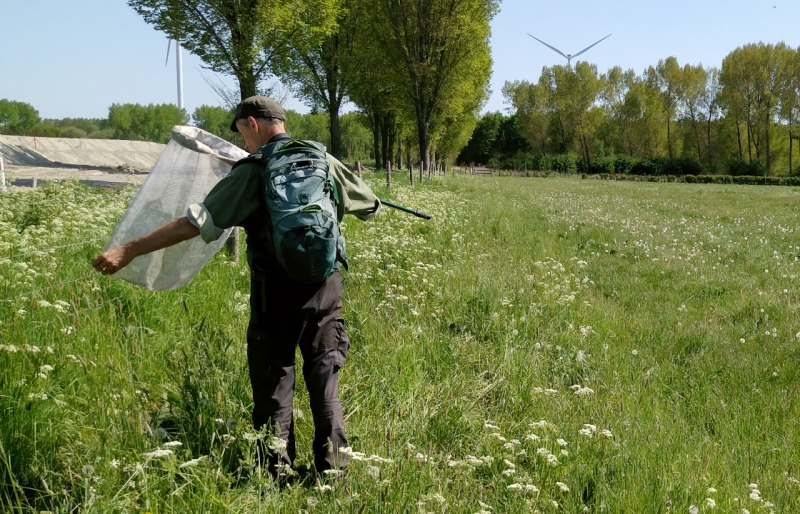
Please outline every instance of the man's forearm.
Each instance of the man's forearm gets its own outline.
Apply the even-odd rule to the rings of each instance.
[[[199,235],[199,229],[192,224],[185,216],[167,224],[159,229],[126,244],[126,248],[135,257],[153,252],[179,243],[193,238]]]
[[[199,235],[199,229],[192,224],[188,218],[184,217],[171,222],[157,230],[119,247],[110,249],[98,256],[92,263],[93,267],[98,271],[106,275],[112,274],[123,268],[135,258],[185,241]]]

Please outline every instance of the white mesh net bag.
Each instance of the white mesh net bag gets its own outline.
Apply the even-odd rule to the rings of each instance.
[[[196,127],[177,126],[172,129],[171,139],[117,225],[105,249],[119,246],[155,230],[184,215],[190,205],[202,202],[214,185],[231,171],[232,164],[248,155],[245,151],[226,141]],[[216,241],[207,245],[201,238],[197,237],[168,248],[138,257],[112,276],[154,291],[172,290],[185,286],[223,245],[230,233],[231,228]]]

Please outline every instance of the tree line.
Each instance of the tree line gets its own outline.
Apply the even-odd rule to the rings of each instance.
[[[128,104],[115,104],[110,107],[108,117],[91,119],[83,118],[42,119],[36,109],[28,103],[0,99],[0,134],[52,137],[104,139],[119,139],[165,143],[169,141],[171,128],[176,125],[192,124],[236,144],[244,144],[240,136],[230,131],[230,124],[234,114],[232,109],[216,106],[203,105],[195,109],[191,115],[171,104],[150,105]],[[353,112],[340,116],[340,146],[343,157],[350,161],[371,159],[372,139],[365,116],[359,113]],[[322,113],[301,114],[292,110],[286,110],[287,127],[294,137],[319,141],[329,147],[328,115]]]
[[[505,134],[513,124],[525,143],[505,148],[471,141],[459,158],[464,162],[493,161],[499,167],[535,167],[558,156],[584,171],[605,173],[686,174],[720,173],[734,175],[790,174],[798,170],[793,148],[800,137],[796,126],[800,112],[800,51],[783,44],[756,43],[739,47],[726,56],[719,68],[679,63],[675,57],[664,58],[641,74],[615,67],[600,75],[596,66],[583,61],[571,66],[544,67],[537,83],[525,81],[507,82],[502,90],[514,114],[499,125],[498,114],[483,116],[473,137],[483,134]],[[494,151],[481,153],[476,150],[488,148]]]
[[[443,157],[454,158],[469,139],[487,97],[491,63],[489,44],[490,22],[498,9],[498,0],[297,0],[288,3],[276,0],[131,0],[127,2],[150,24],[202,59],[208,69],[235,77],[240,90],[229,94],[231,104],[258,93],[270,93],[262,84],[273,77],[291,85],[293,92],[315,111],[326,114],[330,153],[342,158],[346,151],[346,128],[339,110],[348,101],[353,102],[363,115],[371,137],[371,152],[379,168],[420,160],[428,164]]]

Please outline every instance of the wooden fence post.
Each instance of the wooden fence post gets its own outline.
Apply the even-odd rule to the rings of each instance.
[[[387,188],[391,188],[391,176],[392,166],[391,162],[387,162],[386,165],[386,184]]]
[[[419,177],[420,183],[422,183],[424,178],[423,174],[424,170],[423,161],[420,161],[419,166],[420,173]]]
[[[233,227],[233,230],[230,235],[225,244],[226,248],[230,255],[232,261],[235,265],[239,265],[239,231],[238,227]]]
[[[362,169],[361,162],[359,161],[356,162],[357,170],[357,174],[359,178],[362,177]]]
[[[413,164],[412,166],[409,162],[409,175],[410,185],[413,186],[414,184],[414,173]]]
[[[6,192],[6,179],[5,174],[3,157],[1,155],[0,157],[0,193],[2,193]]]

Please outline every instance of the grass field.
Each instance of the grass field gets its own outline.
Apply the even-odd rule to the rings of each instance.
[[[370,223],[345,220],[351,270],[345,277],[345,313],[353,348],[339,379],[353,459],[347,479],[329,482],[307,480],[280,491],[252,462],[257,435],[249,424],[250,392],[244,359],[249,273],[218,254],[184,290],[156,294],[91,272],[90,261],[98,253],[133,194],[129,191],[104,192],[73,185],[48,186],[32,192],[0,194],[0,510],[15,512],[427,512],[440,513],[595,512],[599,513],[800,512],[800,188],[604,182],[591,180],[451,177],[413,188],[397,184],[389,193],[375,183],[377,193],[434,214],[430,223],[387,209]],[[302,378],[298,376],[296,410],[300,464],[310,464],[313,428]]]

